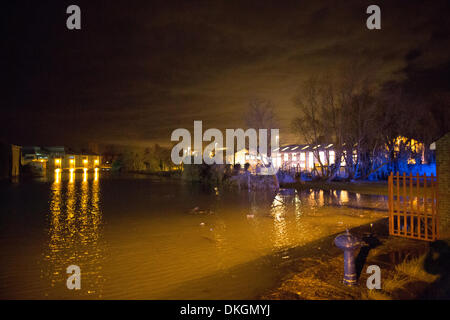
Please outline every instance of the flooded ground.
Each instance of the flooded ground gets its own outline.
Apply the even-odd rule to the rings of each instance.
[[[294,190],[285,189],[276,194],[235,193],[210,190],[180,182],[162,181],[136,176],[108,177],[101,174],[96,179],[92,176],[85,177],[81,174],[72,178],[64,176],[56,181],[53,177],[39,181],[1,184],[0,243],[0,299],[69,299],[73,298],[102,299],[250,299],[276,284],[285,272],[283,262],[297,258],[287,253],[289,248],[307,245],[313,241],[358,225],[365,224],[387,215],[387,202],[385,196],[368,196],[342,191],[313,191],[298,193]],[[70,265],[78,265],[81,269],[81,291],[68,290],[66,286],[67,275],[66,268]]]

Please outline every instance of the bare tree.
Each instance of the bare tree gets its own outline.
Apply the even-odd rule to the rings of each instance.
[[[336,161],[334,165],[327,166],[321,159],[318,148],[313,149],[314,157],[318,160],[320,168],[320,176],[325,179],[332,179],[339,169],[342,152],[341,146],[342,146],[343,127],[342,126],[343,122],[342,115],[335,91],[335,84],[327,78],[314,77],[305,81],[294,101],[299,113],[292,123],[294,130],[300,134],[305,142],[313,147],[325,143],[334,143],[334,148]]]
[[[328,180],[334,179],[336,175],[340,170],[341,158],[345,160],[348,178],[353,179],[358,171],[362,171],[361,160],[367,160],[367,150],[372,147],[373,141],[369,125],[373,120],[374,104],[371,73],[363,68],[364,72],[353,66],[347,66],[340,71],[339,77],[324,76],[311,78],[304,82],[299,93],[294,100],[299,112],[299,116],[293,120],[293,128],[299,133],[308,144],[315,145],[327,143],[332,143],[335,154],[335,163],[331,165],[324,165],[319,155],[319,149],[314,149],[313,153],[319,164],[321,177]]]
[[[252,128],[257,130],[262,129],[268,129],[267,135],[268,151],[269,153],[271,149],[271,129],[275,129],[279,128],[279,122],[274,110],[275,109],[274,105],[270,100],[256,99],[252,99],[249,103],[248,110],[244,117],[245,124],[248,128]]]

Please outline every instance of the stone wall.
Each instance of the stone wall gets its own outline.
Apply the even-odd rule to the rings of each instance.
[[[438,210],[440,221],[440,238],[445,239],[450,238],[450,132],[449,132],[436,142],[436,161],[438,180]]]

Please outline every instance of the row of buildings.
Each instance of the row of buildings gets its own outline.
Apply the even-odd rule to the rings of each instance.
[[[260,166],[264,167],[270,164],[283,171],[311,173],[316,170],[323,167],[326,168],[338,164],[340,169],[337,175],[345,174],[347,168],[357,163],[358,157],[356,146],[346,149],[353,149],[351,156],[346,154],[347,151],[343,151],[344,155],[341,155],[340,159],[336,159],[335,146],[332,144],[319,144],[315,145],[307,144],[292,144],[282,146],[274,150],[276,155],[272,160],[259,154],[253,154],[246,149],[239,150],[234,155],[233,159],[227,159],[228,163],[245,165],[247,162],[250,166],[250,169]],[[416,164],[418,159],[422,164],[427,163],[424,154],[425,149],[423,144],[413,139],[409,139],[402,137],[398,137],[393,143],[393,151],[396,157],[400,154],[402,148],[412,151],[405,160],[408,165]],[[419,159],[411,156],[412,154],[419,155]]]
[[[82,169],[92,170],[101,166],[101,156],[97,154],[86,152],[76,152],[63,146],[47,147],[32,146],[30,147],[22,147],[21,154],[21,166],[32,166],[38,169],[53,171],[57,169],[62,170],[84,170]]]
[[[49,171],[61,171],[94,170],[103,166],[102,157],[98,154],[87,152],[76,152],[66,147],[60,146],[45,147],[35,146],[22,146],[2,144],[0,150],[0,178],[16,177],[22,174],[37,175],[42,175]]]
[[[266,166],[271,163],[273,166],[282,170],[301,172],[312,172],[315,168],[320,167],[320,163],[326,167],[336,163],[335,152],[332,144],[317,145],[297,144],[293,144],[280,147],[274,150],[276,154],[276,156],[273,160],[259,154],[253,154],[246,149],[243,149],[236,152],[233,159],[227,159],[229,163],[245,165],[247,162],[250,166],[250,170],[258,166]],[[343,156],[341,160],[341,170],[345,170],[346,163]],[[353,162],[357,159],[356,150],[353,156]]]

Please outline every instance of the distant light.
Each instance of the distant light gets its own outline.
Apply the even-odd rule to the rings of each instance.
[[[87,164],[88,162],[87,158],[86,160],[85,158],[83,161],[84,164]]]
[[[436,150],[436,144],[434,141],[431,145],[430,143],[430,148],[429,146],[430,150]]]
[[[60,159],[55,159],[55,163],[58,164],[60,164]]]

